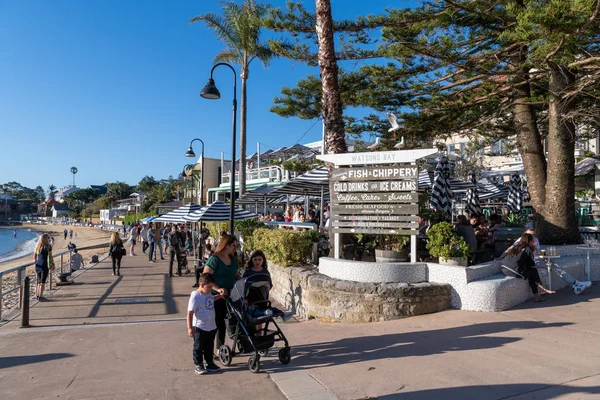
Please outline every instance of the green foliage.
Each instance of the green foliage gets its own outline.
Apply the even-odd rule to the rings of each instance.
[[[283,229],[275,229],[261,228],[254,231],[252,240],[255,249],[260,249],[264,252],[269,262],[273,262],[283,266],[288,266],[295,263],[304,263],[311,259],[315,235],[309,231],[302,232]]]
[[[205,223],[205,227],[209,230],[210,236],[211,237],[216,241],[218,241],[220,237],[220,232],[227,232],[229,229],[229,223],[228,221],[226,222],[209,222]]]
[[[249,219],[245,220],[235,221],[234,224],[236,232],[240,232],[243,237],[244,243],[244,251],[251,251],[255,249],[253,241],[253,234],[256,229],[265,228],[265,223],[261,222],[256,219]]]
[[[282,167],[286,170],[293,172],[298,172],[296,173],[302,174],[312,169],[312,164],[298,160],[290,160],[282,162]]]
[[[432,256],[447,259],[457,257],[462,259],[466,259],[470,252],[470,247],[461,236],[460,237],[450,222],[439,222],[431,227],[427,232],[427,234],[429,241],[426,246]]]
[[[374,242],[374,248],[381,250],[387,250],[399,252],[404,249],[406,245],[410,242],[410,236],[394,235],[377,235]]]
[[[34,189],[29,188],[22,185],[15,181],[11,181],[4,184],[0,184],[0,192],[11,196],[15,199],[27,200],[31,200],[35,202],[40,202],[44,200],[44,190],[39,186]]]
[[[521,214],[516,214],[512,212],[510,212],[505,218],[507,228],[508,227],[523,227],[527,222],[527,215]]]
[[[150,214],[148,213],[140,213],[138,214],[133,214],[127,215],[124,217],[124,221],[126,225],[130,225],[137,221],[150,216]]]

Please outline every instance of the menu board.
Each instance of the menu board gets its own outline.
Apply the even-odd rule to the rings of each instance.
[[[335,233],[357,233],[414,235],[418,234],[418,168],[413,165],[399,165],[391,166],[382,166],[347,168],[341,168],[333,170],[331,175],[333,190],[331,197],[332,213],[330,220],[330,224]]]

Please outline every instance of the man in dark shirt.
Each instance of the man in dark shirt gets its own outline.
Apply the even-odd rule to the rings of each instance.
[[[177,225],[173,225],[173,227],[169,235],[169,248],[170,252],[169,269],[169,276],[172,277],[173,275],[173,264],[176,257],[177,262],[177,267],[178,275],[181,276],[181,254],[180,233]]]

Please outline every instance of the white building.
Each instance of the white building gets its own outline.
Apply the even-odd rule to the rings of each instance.
[[[55,200],[59,202],[63,202],[64,200],[64,196],[77,191],[81,189],[77,187],[72,185],[69,185],[59,189],[55,194],[54,196]]]
[[[121,216],[125,214],[122,209],[116,208],[112,209],[101,209],[100,212],[99,217],[100,223],[107,224],[113,223],[116,218]]]
[[[64,204],[59,204],[55,203],[52,207],[52,217],[55,218],[68,217],[69,215],[69,211],[68,207]]]

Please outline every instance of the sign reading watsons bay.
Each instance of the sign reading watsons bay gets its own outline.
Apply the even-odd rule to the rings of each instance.
[[[415,165],[390,165],[334,169],[331,175],[333,190],[331,197],[332,209],[331,225],[336,233],[369,233],[415,235],[418,231],[417,217],[418,211],[418,170]]]

